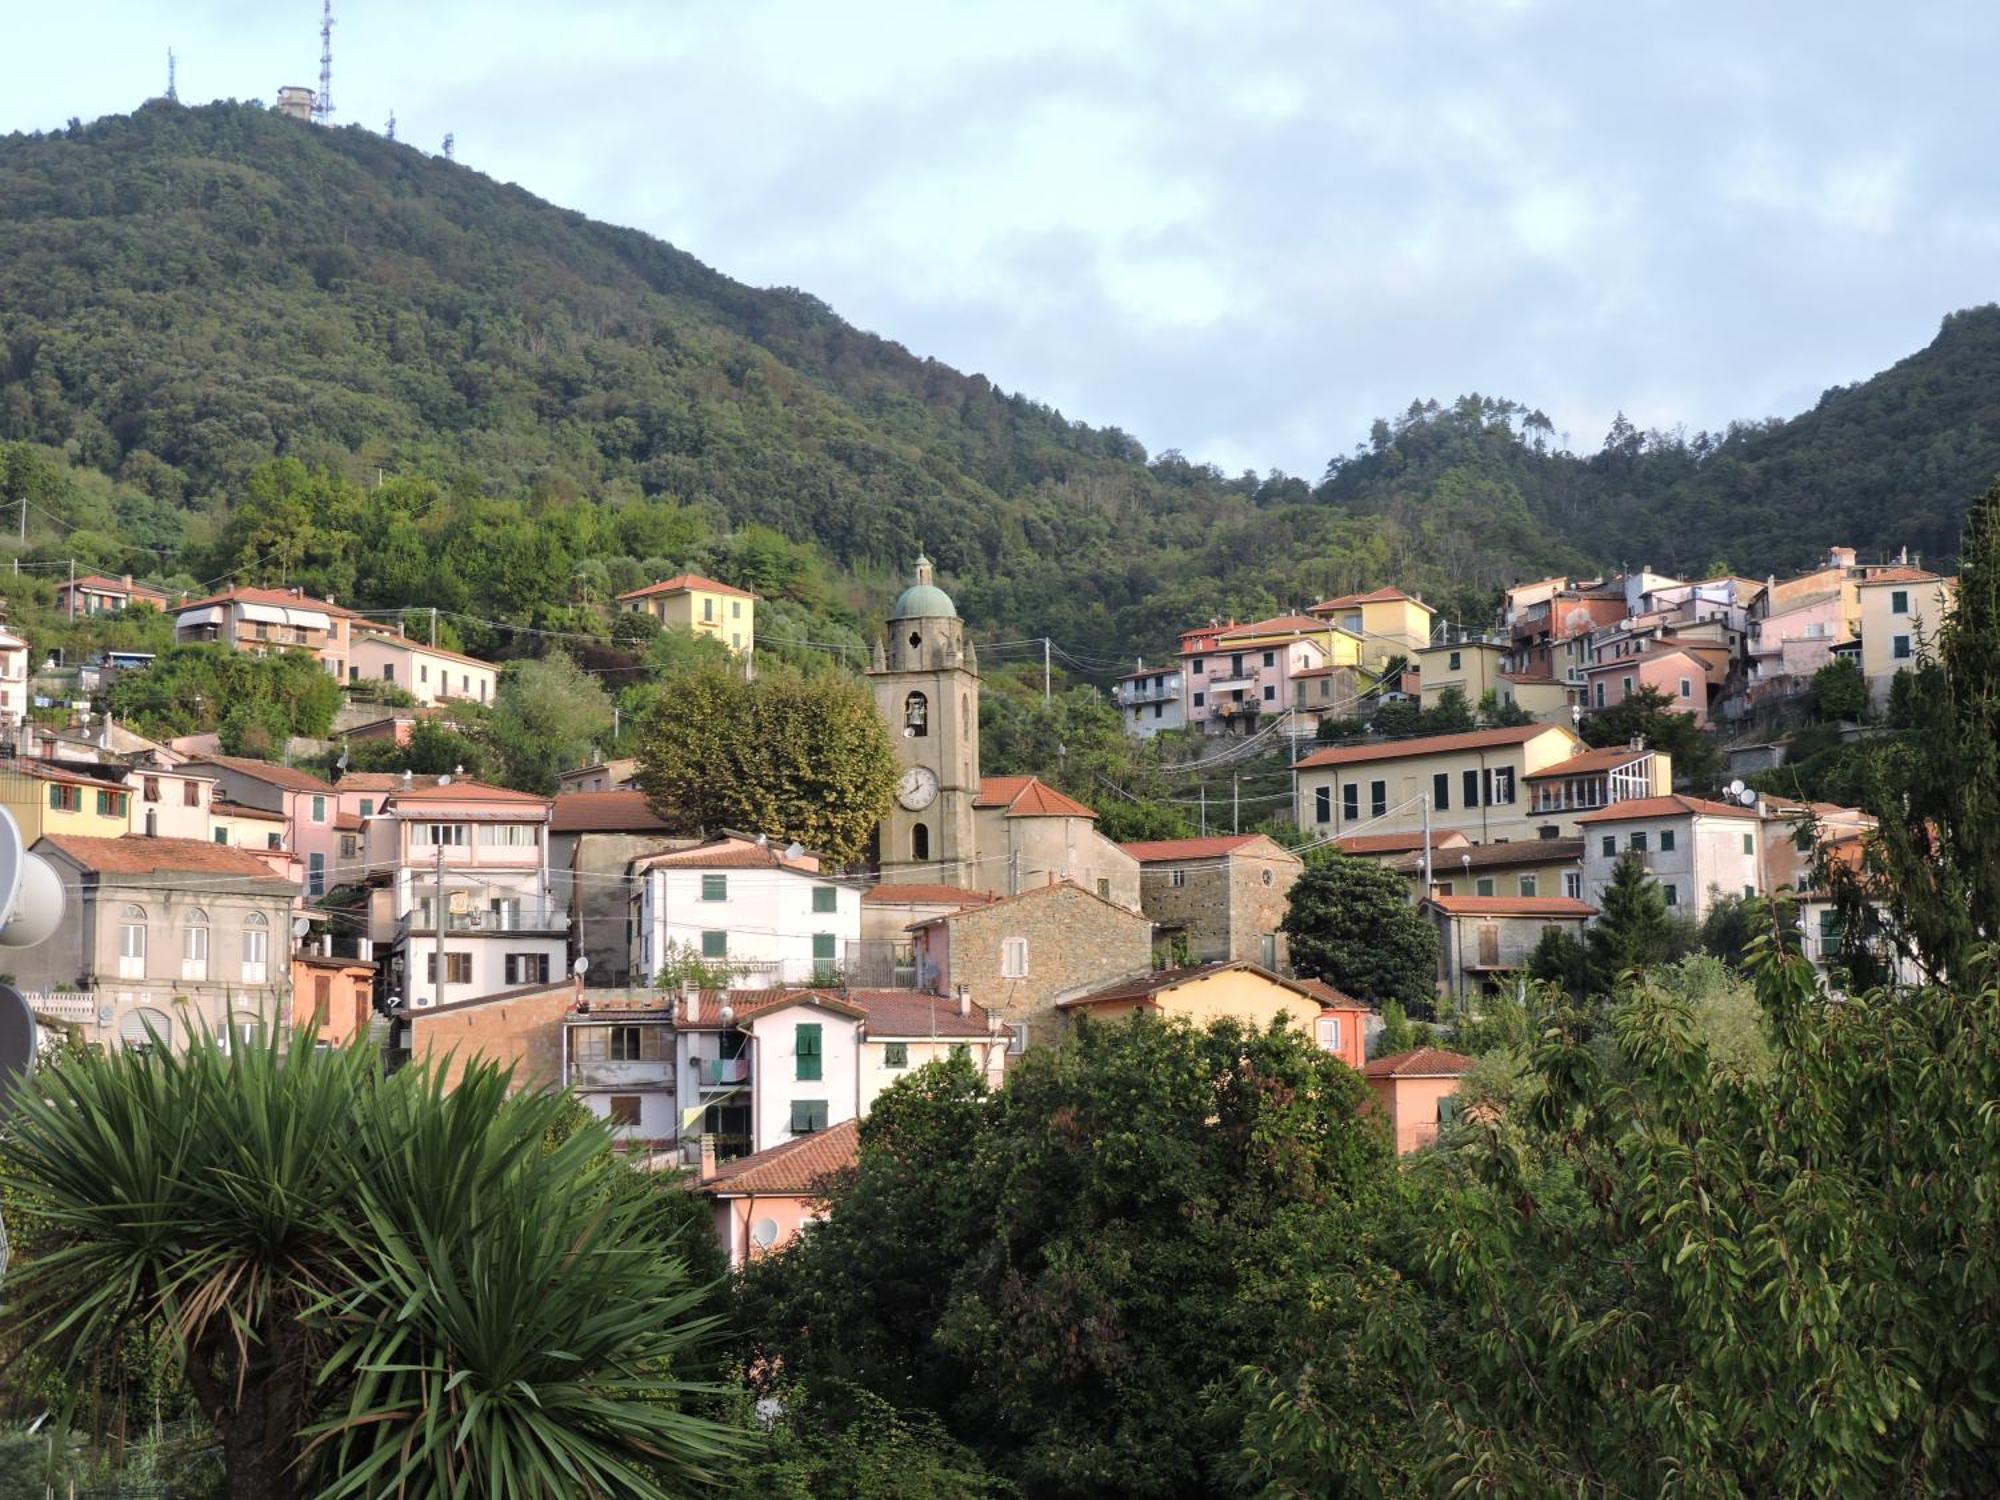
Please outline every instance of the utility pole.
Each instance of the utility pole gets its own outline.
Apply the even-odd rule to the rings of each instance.
[[[1432,797],[1428,792],[1422,797],[1423,811],[1422,899],[1429,899],[1433,893],[1433,853],[1431,827]]]
[[[1204,781],[1200,786],[1200,831],[1204,838],[1207,834],[1206,809],[1206,787]]]
[[[436,648],[437,642],[438,612],[434,605],[430,610],[430,628],[429,643],[432,648]]]
[[[1240,834],[1240,773],[1232,773],[1232,834]]]
[[[434,1001],[437,1006],[444,1005],[444,988],[447,970],[445,939],[447,913],[444,886],[445,846],[442,841],[436,846],[434,912],[436,944],[436,973],[434,987]],[[441,825],[433,824],[432,828],[434,838]]]
[[[1051,700],[1051,643],[1049,638],[1045,636],[1043,641],[1044,651],[1044,689],[1045,703]]]

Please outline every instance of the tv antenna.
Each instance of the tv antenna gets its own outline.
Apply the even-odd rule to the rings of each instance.
[[[334,109],[331,96],[331,39],[334,22],[330,0],[324,0],[321,30],[322,48],[320,62],[319,89],[313,105],[312,116],[314,123],[324,125],[329,123]]]
[[[396,118],[392,108],[387,120],[385,128],[386,138],[393,142],[396,138]]]
[[[442,153],[446,160],[455,162],[455,135],[448,131],[443,138],[442,145]]]
[[[165,98],[171,103],[178,103],[176,72],[176,57],[171,47],[168,52],[169,72],[168,85]]]

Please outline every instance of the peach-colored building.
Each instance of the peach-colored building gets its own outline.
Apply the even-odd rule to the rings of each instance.
[[[1292,707],[1299,695],[1295,677],[1327,667],[1353,667],[1361,662],[1361,639],[1333,622],[1304,615],[1286,615],[1241,625],[1231,623],[1183,633],[1180,643],[1186,724],[1208,733],[1251,731]]]
[[[859,1123],[850,1120],[713,1167],[706,1155],[698,1188],[713,1202],[715,1233],[732,1269],[740,1269],[749,1259],[782,1248],[818,1215],[820,1196],[828,1184],[859,1168]]]
[[[1719,686],[1726,673],[1688,647],[1668,645],[1630,656],[1605,660],[1584,669],[1588,708],[1595,712],[1614,707],[1648,687],[1668,699],[1674,712],[1692,714],[1698,726],[1707,724],[1710,686]]]
[[[237,650],[261,655],[289,651],[305,651],[314,656],[337,682],[347,682],[351,644],[351,627],[360,617],[332,602],[304,595],[301,591],[241,587],[175,607],[176,645],[219,642]]]
[[[292,962],[292,1024],[295,1031],[312,1031],[321,1045],[344,1046],[357,1037],[366,1035],[373,1012],[372,1001],[377,966],[369,961],[301,952],[294,954]]]
[[[128,574],[119,579],[90,575],[57,584],[55,590],[55,609],[68,618],[120,611],[138,603],[163,611],[170,600],[165,591],[134,583],[132,576]]]
[[[1361,1069],[1365,1080],[1388,1117],[1397,1154],[1409,1154],[1435,1142],[1441,1126],[1457,1116],[1454,1097],[1475,1059],[1442,1048],[1425,1047],[1372,1060]]]
[[[189,768],[215,777],[217,799],[282,815],[288,825],[283,847],[299,858],[304,874],[304,896],[316,900],[331,888],[336,846],[334,786],[309,772],[273,763],[217,754],[189,762]]]

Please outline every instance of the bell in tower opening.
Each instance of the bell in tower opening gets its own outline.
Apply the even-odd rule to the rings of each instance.
[[[974,805],[979,791],[977,665],[952,598],[935,584],[931,559],[920,554],[914,565],[914,580],[895,599],[868,673],[879,714],[889,729],[901,773],[894,807],[877,830],[883,880],[890,883],[936,883],[978,888],[980,884],[974,849]]]

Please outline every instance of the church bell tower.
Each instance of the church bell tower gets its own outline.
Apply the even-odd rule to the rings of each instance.
[[[878,712],[889,729],[900,771],[894,806],[877,828],[881,872],[884,883],[940,883],[978,889],[985,887],[976,864],[973,808],[980,782],[978,754],[979,682],[976,659],[952,599],[934,583],[932,561],[920,554],[915,565],[915,580],[896,599],[868,674]]]

